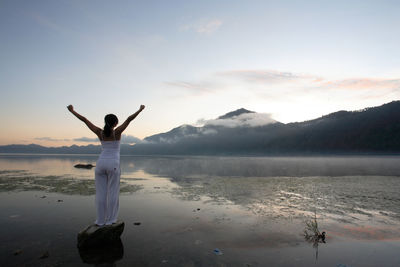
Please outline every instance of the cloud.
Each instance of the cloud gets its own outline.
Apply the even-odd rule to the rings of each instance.
[[[245,113],[238,115],[223,119],[206,120],[202,119],[198,120],[197,126],[185,125],[175,128],[169,132],[153,136],[147,138],[147,143],[158,144],[174,144],[182,142],[183,145],[195,144],[197,142],[204,143],[208,143],[209,140],[214,140],[213,142],[219,142],[215,140],[229,139],[232,133],[240,133],[243,127],[249,128],[263,126],[277,122],[273,119],[272,119],[270,114],[260,113]],[[240,128],[237,130],[234,128]],[[214,139],[216,134],[216,139]]]
[[[135,136],[122,134],[121,140],[121,144],[134,144],[141,143],[144,141],[136,137]],[[82,142],[86,142],[90,143],[95,142],[99,142],[99,140],[97,137],[93,138],[85,137],[79,137],[81,138],[77,138],[73,139],[73,141]]]
[[[171,86],[183,88],[188,89],[192,91],[210,91],[202,84],[198,83],[198,84],[190,82],[176,81],[174,82],[164,82],[164,84]]]
[[[31,13],[31,17],[40,25],[55,31],[59,32],[63,32],[63,28],[61,27],[57,24],[45,17],[37,13]]]
[[[44,141],[57,142],[68,141],[72,141],[69,139],[58,139],[50,137],[36,137],[35,140]]]
[[[205,79],[204,81],[198,82],[175,81],[170,81],[164,82],[165,85],[181,89],[186,94],[200,95],[212,93],[222,89],[223,87],[224,86],[217,83],[219,82],[212,78],[210,79]]]
[[[197,30],[198,33],[204,33],[209,34],[213,32],[214,32],[219,29],[222,24],[222,21],[217,19],[216,19],[209,21],[203,25],[199,25],[196,30]]]
[[[270,114],[264,113],[244,113],[237,116],[234,116],[230,118],[223,119],[203,120],[204,126],[221,126],[230,128],[243,127],[255,127],[262,126],[277,122],[273,119],[272,119]]]
[[[73,141],[82,142],[98,142],[99,140],[96,136],[96,138],[83,137],[79,137],[81,138],[77,138],[73,139]]]
[[[121,143],[124,144],[136,144],[141,143],[144,141],[136,137],[131,135],[127,135],[123,134],[121,138]]]
[[[236,78],[243,80],[247,82],[255,83],[279,83],[296,82],[306,80],[322,81],[323,79],[321,77],[303,74],[297,74],[290,72],[284,72],[272,70],[234,70],[230,71],[218,72],[216,76]]]
[[[305,74],[297,74],[290,72],[285,72],[270,70],[233,70],[229,71],[223,71],[214,73],[206,77],[199,81],[194,82],[192,81],[182,81],[164,82],[166,85],[180,88],[187,89],[187,92],[196,94],[213,93],[220,91],[228,91],[237,88],[249,90],[250,89],[254,90],[257,88],[265,89],[269,86],[274,85],[287,86],[287,88],[294,86],[305,85],[309,84],[320,83],[325,80],[322,77]]]
[[[186,31],[194,31],[200,34],[210,34],[218,30],[222,25],[223,24],[222,20],[218,19],[204,19],[192,24],[188,24],[181,27],[181,30]]]
[[[367,106],[374,106],[400,98],[400,76],[375,77],[367,76],[362,77],[342,76],[331,77],[327,75],[323,76],[318,74],[274,70],[230,69],[212,72],[195,80],[190,79],[168,84],[176,87],[174,92],[187,99],[192,99],[197,105],[203,101],[200,97],[208,98],[230,106],[246,105],[270,113],[277,120],[283,122],[306,121],[338,110],[360,108]],[[229,122],[211,121],[210,123],[225,125]],[[234,121],[231,125],[237,125]]]
[[[386,79],[366,78],[351,78],[353,79],[334,80],[321,84],[329,88],[342,89],[360,90],[367,89],[400,89],[400,79]]]
[[[222,77],[235,78],[251,84],[255,83],[268,85],[271,84],[285,84],[292,83],[292,85],[298,85],[307,86],[308,88],[339,89],[362,90],[367,89],[400,89],[400,79],[393,79],[363,78],[331,79],[317,75],[313,75],[289,72],[285,72],[273,70],[234,70],[230,71],[219,72],[215,75]]]
[[[399,94],[400,84],[400,79],[396,78],[377,78],[369,77],[337,79],[332,79],[328,77],[322,77],[318,75],[290,72],[271,70],[249,70],[233,70],[217,72],[196,82],[185,81],[173,82],[166,82],[165,84],[172,86],[188,89],[189,93],[211,93],[219,91],[237,91],[250,92],[261,98],[276,99],[282,100],[294,97],[309,97],[311,98],[324,96],[334,90],[341,90],[345,93],[352,92],[362,97],[379,97],[385,94]]]
[[[184,139],[193,139],[205,136],[205,135],[209,135],[218,134],[217,130],[209,127],[199,127],[186,124],[172,130],[169,132],[158,135],[152,137],[142,141],[142,143],[158,143],[173,144],[181,141]]]
[[[210,128],[200,128],[201,130],[200,132],[204,135],[210,135],[217,134],[218,132],[217,130]]]

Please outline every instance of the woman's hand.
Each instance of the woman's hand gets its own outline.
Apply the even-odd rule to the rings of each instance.
[[[121,135],[124,130],[126,129],[130,122],[136,118],[139,114],[143,110],[145,109],[145,105],[141,105],[138,111],[131,115],[126,119],[124,123],[123,123],[118,127],[115,130],[116,135]]]
[[[79,112],[74,111],[73,105],[68,105],[67,108],[70,112],[80,120],[84,122],[92,132],[94,132],[101,140],[101,128],[100,128],[96,126],[83,116],[78,113]]]

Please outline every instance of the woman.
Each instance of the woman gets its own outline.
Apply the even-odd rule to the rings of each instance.
[[[118,118],[113,114],[109,114],[105,116],[105,125],[103,130],[93,124],[86,118],[75,111],[72,105],[68,105],[68,110],[87,125],[89,129],[97,135],[101,142],[102,150],[96,165],[95,174],[96,195],[95,199],[97,214],[97,216],[95,224],[99,226],[108,225],[116,223],[118,214],[119,204],[120,167],[120,141],[122,133],[133,119],[135,119],[138,115],[146,106],[141,105],[138,111],[127,118],[124,123],[115,129],[118,123]]]

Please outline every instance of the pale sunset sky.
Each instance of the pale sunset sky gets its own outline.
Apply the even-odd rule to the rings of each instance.
[[[67,111],[66,106],[72,103],[76,110],[101,128],[105,114],[114,113],[122,121],[144,104],[146,108],[126,131],[127,136],[140,138],[166,131],[183,124],[195,124],[202,120],[212,119],[241,107],[257,112],[270,114],[274,119],[285,123],[313,119],[338,110],[355,110],[383,104],[400,98],[400,2],[380,0],[312,1],[259,1],[253,0],[203,1],[146,1],[40,0],[30,1],[0,0],[0,120],[1,124],[0,145],[37,143],[45,146],[86,145],[95,137],[84,124]]]

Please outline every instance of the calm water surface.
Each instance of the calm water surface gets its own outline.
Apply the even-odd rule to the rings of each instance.
[[[0,159],[0,261],[3,266],[233,266],[400,266],[400,157],[267,157],[263,158],[235,157],[121,157],[121,170],[120,219],[126,223],[120,245],[106,251],[79,251],[76,246],[76,233],[94,221],[94,170],[76,169],[74,165],[80,163],[96,163],[97,155],[3,155]],[[319,229],[327,233],[326,243],[310,243],[302,236],[307,223],[316,217]],[[216,248],[222,251],[222,255],[214,254]],[[40,259],[47,251],[48,257]]]

